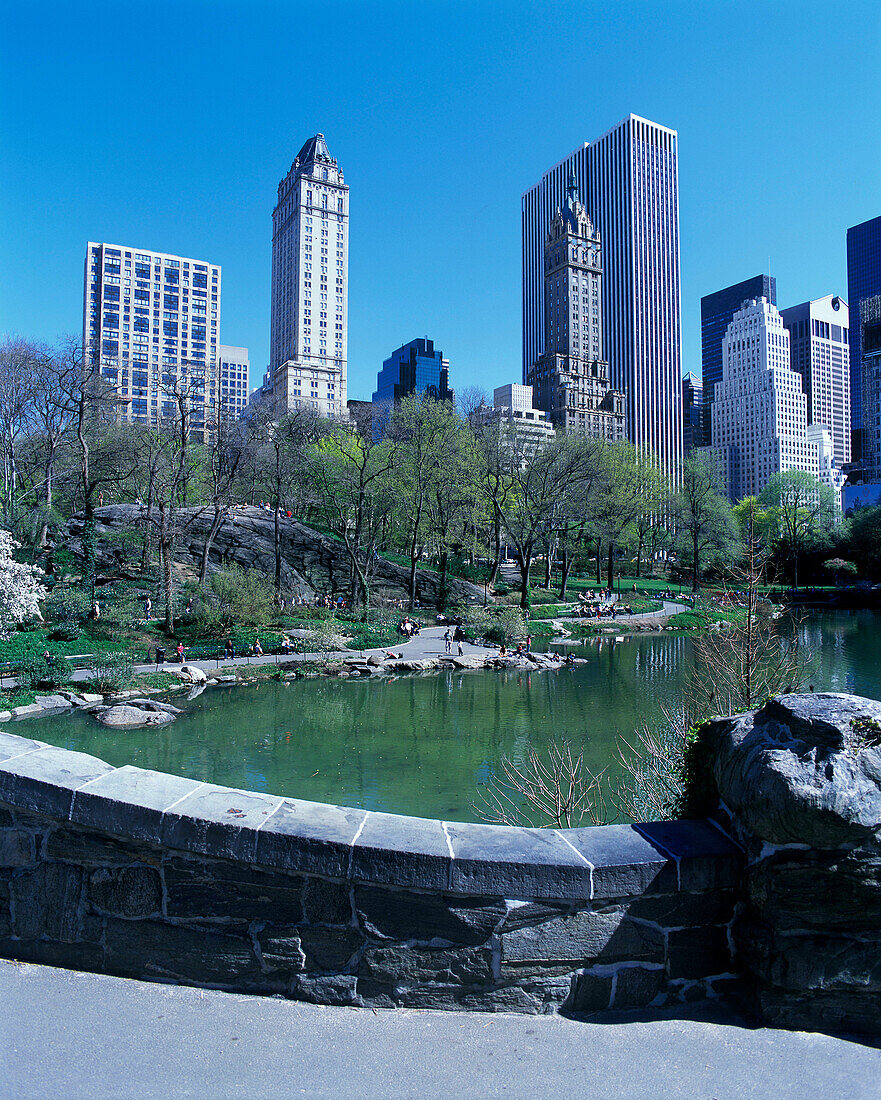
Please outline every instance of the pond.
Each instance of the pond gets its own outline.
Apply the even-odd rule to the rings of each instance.
[[[519,757],[530,745],[540,749],[555,735],[569,735],[577,744],[584,740],[590,767],[599,770],[613,762],[616,736],[658,719],[665,704],[674,705],[693,657],[693,640],[681,634],[638,635],[621,642],[598,642],[573,651],[588,658],[587,665],[539,673],[462,672],[361,681],[323,679],[211,689],[183,705],[186,713],[168,728],[107,731],[86,714],[76,713],[24,723],[16,732],[100,757],[117,766],[128,763],[225,785],[326,802],[449,820],[480,820],[473,805],[480,786],[503,756]],[[881,699],[881,616],[871,612],[814,614],[800,628],[811,653],[809,680],[817,690],[848,691]]]

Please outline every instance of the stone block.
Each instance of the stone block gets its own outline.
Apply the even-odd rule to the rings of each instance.
[[[59,827],[49,834],[44,845],[45,854],[49,858],[87,866],[122,865],[138,862],[142,862],[158,866],[163,855],[162,850],[154,846],[120,839],[72,827]]]
[[[8,760],[40,749],[48,747],[45,743],[5,732],[0,730],[0,761]]]
[[[14,820],[10,810],[0,807],[0,828],[4,828],[12,826],[14,824]]]
[[[33,703],[19,706],[12,708],[12,716],[16,719],[22,719],[32,717],[43,714],[44,708],[37,703]]]
[[[162,837],[162,814],[167,808],[204,785],[198,781],[126,765],[98,778],[82,787],[75,794],[69,820],[84,826],[116,834],[159,843]]]
[[[15,934],[24,939],[38,939],[42,937],[66,943],[73,943],[80,938],[82,922],[81,905],[83,892],[84,874],[80,869],[60,864],[43,863],[31,871],[20,872],[11,882],[11,891],[15,915],[14,924]]]
[[[671,931],[668,935],[668,975],[673,978],[700,979],[732,971],[734,967],[728,940],[728,930],[723,926],[706,926]]]
[[[624,908],[617,907],[599,911],[584,911],[533,927],[525,928],[502,935],[502,958],[506,973],[510,973],[509,964],[563,964],[573,970],[582,967],[588,962],[644,961],[663,963],[665,950],[664,935],[655,928],[630,920]]]
[[[59,694],[57,695],[35,695],[35,702],[41,709],[49,711],[69,709],[72,705],[68,699]]]
[[[296,974],[291,983],[291,995],[301,1000],[316,1004],[343,1006],[361,1006],[363,1002],[357,991],[357,978],[352,975],[322,975]]]
[[[162,892],[160,876],[156,869],[144,866],[119,868],[103,868],[93,871],[89,877],[88,896],[93,906],[100,910],[120,917],[141,918],[160,913],[162,903]]]
[[[254,862],[256,852],[257,832],[281,805],[284,800],[279,797],[205,784],[186,796],[163,814],[162,842],[169,847],[206,854],[212,856]]]
[[[682,820],[639,824],[633,827],[648,840],[678,862],[680,890],[690,892],[738,887],[744,863],[742,850],[707,821]]]
[[[0,831],[0,867],[12,868],[32,865],[35,860],[35,849],[34,836],[25,830],[16,828],[9,828]]]
[[[812,991],[798,993],[768,985],[760,984],[754,1000],[764,1022],[770,1027],[785,1028],[801,1031],[819,1031],[830,1033],[866,1035],[878,1038],[881,1034],[881,992],[857,994],[849,990]]]
[[[636,967],[621,967],[615,973],[615,981],[612,1008],[619,1009],[640,1008],[651,1004],[662,991],[665,984],[665,977],[663,968]]]
[[[356,882],[395,885],[433,890],[446,890],[449,886],[451,858],[446,836],[439,821],[381,813],[369,812],[365,820],[364,826],[352,850],[351,877]]]
[[[456,823],[447,823],[447,830],[454,854],[450,882],[451,889],[456,892],[518,898],[588,899],[590,895],[591,865],[553,830]]]
[[[193,925],[175,926],[159,921],[147,920],[134,922],[109,917],[106,922],[105,957],[108,972],[134,977],[155,977],[232,987],[239,981],[260,979],[261,971],[249,939],[245,936]]]
[[[443,948],[402,946],[386,947],[367,946],[359,964],[358,975],[393,987],[415,983],[470,984],[485,984],[492,981],[492,951],[487,948]]]
[[[296,929],[278,930],[265,929],[256,936],[260,949],[264,968],[270,971],[285,971],[293,973],[304,969],[306,961],[299,934]]]
[[[290,870],[342,879],[348,876],[352,842],[366,816],[366,811],[298,800],[286,799],[275,814],[260,830],[257,836],[256,863]]]
[[[115,769],[108,764],[88,755],[49,746],[0,762],[0,800],[13,806],[52,817],[68,819],[75,790],[90,781]]]
[[[717,890],[704,892],[661,895],[650,895],[632,900],[628,905],[628,913],[634,918],[654,922],[668,929],[699,927],[710,924],[727,924],[733,917],[738,896],[733,890]]]
[[[675,862],[663,851],[649,841],[631,825],[611,825],[607,826],[560,830],[559,834],[575,847],[593,867],[592,881],[594,898],[624,897],[628,895],[675,890],[678,882]]]
[[[857,850],[847,852],[829,852],[781,850],[749,868],[746,878],[747,892],[751,907],[764,921],[779,930],[807,928],[834,930],[869,931],[881,929],[881,857],[877,853]]]
[[[496,929],[500,932],[509,932],[519,928],[535,926],[554,919],[577,912],[581,908],[587,907],[586,903],[580,904],[576,902],[545,903],[535,902],[520,902],[509,900],[505,903],[507,908],[503,924]]]
[[[348,926],[352,924],[353,916],[350,886],[346,883],[331,882],[318,878],[307,878],[305,882],[303,894],[304,919],[311,924],[324,924],[338,926]]]
[[[300,928],[300,938],[305,960],[305,971],[329,971],[348,970],[353,958],[360,949],[364,941],[362,935],[354,929],[336,929],[313,927]]]
[[[192,919],[229,919],[247,921],[271,921],[282,924],[295,924],[303,919],[302,897],[303,881],[300,877],[270,871],[264,872],[229,861],[200,860],[171,857],[164,862],[163,871],[166,890],[166,913],[169,918]]]
[[[369,937],[379,940],[426,941],[437,938],[453,943],[473,946],[485,943],[506,914],[506,907],[502,899],[461,898],[369,887],[355,887],[355,905],[359,923]]]
[[[570,1011],[588,1013],[601,1011],[610,1007],[612,995],[613,979],[611,973],[597,974],[588,970],[574,975],[570,999],[566,1006]]]
[[[104,952],[100,944],[78,942],[72,943],[38,939],[10,938],[0,940],[0,957],[38,964],[97,973],[104,972]]]

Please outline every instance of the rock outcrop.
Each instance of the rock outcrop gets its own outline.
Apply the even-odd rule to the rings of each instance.
[[[147,726],[164,726],[174,721],[181,711],[172,705],[145,699],[133,699],[124,703],[95,709],[94,714],[99,723],[109,728],[124,729],[132,729]]]
[[[318,593],[346,591],[349,574],[348,558],[341,541],[322,534],[295,520],[284,518],[281,522],[281,584],[285,591],[311,598]],[[240,506],[232,509],[224,520],[213,541],[209,556],[209,570],[216,570],[230,563],[257,569],[273,577],[275,568],[274,518],[272,513],[258,507]],[[107,505],[96,510],[97,561],[99,570],[108,575],[117,575],[126,571],[125,552],[116,536],[144,522],[146,510],[142,505]],[[198,567],[213,518],[213,508],[180,510],[177,514],[179,559]],[[379,598],[403,599],[409,595],[409,570],[377,556],[370,565],[372,591]],[[435,606],[438,599],[440,576],[426,570],[417,570],[417,600],[424,606]],[[483,588],[455,578],[448,578],[450,602],[473,602],[484,597]],[[83,516],[74,516],[66,527],[64,542],[75,554],[82,554]]]
[[[710,750],[723,812],[730,813],[730,828],[747,853],[743,895],[745,903],[733,929],[737,963],[750,979],[755,1006],[767,1024],[798,1028],[858,1031],[881,1036],[881,703],[847,694],[785,695],[769,701],[759,712],[707,723],[702,732]]]

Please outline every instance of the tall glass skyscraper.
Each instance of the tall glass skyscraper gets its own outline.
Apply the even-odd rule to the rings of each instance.
[[[701,300],[701,324],[704,444],[711,445],[711,412],[716,384],[722,380],[722,353],[723,341],[730,323],[745,301],[764,298],[771,306],[776,306],[776,279],[768,275],[758,275],[705,296]]]
[[[449,388],[449,362],[429,338],[418,338],[398,348],[385,360],[377,376],[377,388],[373,395],[373,428],[375,439],[381,436],[393,405],[406,396],[426,393],[438,400],[453,402],[455,393]]]
[[[652,451],[673,481],[677,480],[682,458],[680,288],[678,185],[678,135],[675,131],[632,114],[593,143],[583,145],[543,175],[540,181],[522,196],[523,314],[523,380],[545,351],[544,244],[556,210],[565,208],[570,176],[574,175],[590,219],[602,237],[604,258],[603,331],[612,387],[625,393],[625,435],[641,449]]]
[[[850,337],[850,371],[851,423],[853,431],[853,460],[857,461],[862,458],[861,437],[863,417],[862,345],[861,341],[860,302],[881,294],[881,216],[847,229],[848,304],[853,320]]]

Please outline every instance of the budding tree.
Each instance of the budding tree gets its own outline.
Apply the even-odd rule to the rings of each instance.
[[[0,530],[0,637],[7,637],[10,630],[15,624],[36,617],[41,617],[38,603],[48,592],[39,579],[45,574],[38,567],[16,562],[13,558],[13,551],[18,545],[7,530]]]

